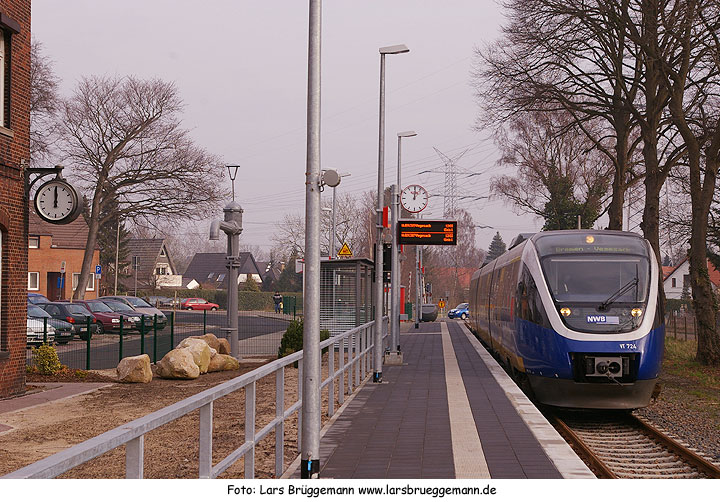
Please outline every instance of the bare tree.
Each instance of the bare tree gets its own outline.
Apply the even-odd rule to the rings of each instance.
[[[101,217],[103,208],[112,200],[117,200],[119,213],[124,219],[140,221],[204,220],[227,194],[218,186],[223,177],[223,169],[220,160],[196,145],[181,125],[180,115],[183,107],[174,84],[155,79],[143,80],[133,77],[89,77],[81,80],[72,96],[63,100],[57,122],[60,135],[59,148],[89,201],[89,232],[78,286],[74,298],[82,298],[91,272],[93,252],[99,227],[105,223]]]
[[[708,217],[712,203],[720,166],[720,36],[720,6],[715,2],[706,2],[698,0],[678,0],[666,4],[662,14],[662,28],[678,47],[678,51],[656,55],[666,77],[662,81],[669,94],[670,118],[682,136],[687,149],[686,157],[692,209],[689,259],[694,311],[698,321],[698,339],[697,360],[704,364],[720,365],[720,335],[716,330],[717,301],[712,289],[707,266],[707,239]]]
[[[508,200],[521,211],[535,214],[545,219],[544,230],[570,228],[575,228],[578,214],[582,219],[582,223],[589,229],[600,215],[613,174],[613,170],[606,157],[593,148],[586,135],[573,126],[573,118],[566,111],[554,112],[531,112],[520,114],[510,120],[496,136],[496,141],[502,152],[500,164],[516,166],[518,172],[513,176],[501,176],[493,178],[491,189],[493,193]],[[586,124],[586,129],[591,130],[593,124]]]
[[[54,72],[52,60],[43,53],[41,43],[33,38],[31,42],[30,83],[30,161],[33,166],[38,166],[50,157],[50,149],[56,138],[57,127],[54,120],[59,107],[60,99],[58,93],[58,78]]]

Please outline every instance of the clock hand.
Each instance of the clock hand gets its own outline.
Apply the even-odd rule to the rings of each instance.
[[[58,206],[58,190],[57,185],[54,189],[54,206],[52,207],[57,208]]]

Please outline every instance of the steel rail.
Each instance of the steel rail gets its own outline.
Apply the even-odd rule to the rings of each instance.
[[[597,473],[599,477],[607,479],[617,479],[617,477],[610,469],[585,443],[564,421],[555,415],[550,415],[551,421],[559,430],[560,434],[566,438],[574,449],[579,450],[582,458],[588,463],[590,468]]]

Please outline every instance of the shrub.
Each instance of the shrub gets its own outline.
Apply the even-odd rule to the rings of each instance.
[[[282,339],[278,352],[278,358],[281,358],[303,349],[303,319],[291,321]],[[327,340],[330,336],[330,332],[325,329],[320,331],[320,340],[322,341]]]
[[[33,351],[36,366],[39,373],[45,375],[53,375],[60,371],[62,366],[60,362],[56,351],[54,347],[47,345],[42,345],[38,348],[34,348]]]

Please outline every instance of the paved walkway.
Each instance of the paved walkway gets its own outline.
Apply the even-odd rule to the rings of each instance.
[[[592,478],[592,474],[463,325],[454,321],[421,324],[417,331],[413,325],[404,325],[407,330],[401,337],[404,361],[403,366],[384,366],[382,384],[366,383],[321,439],[321,478],[532,478],[539,479],[569,477]]]

